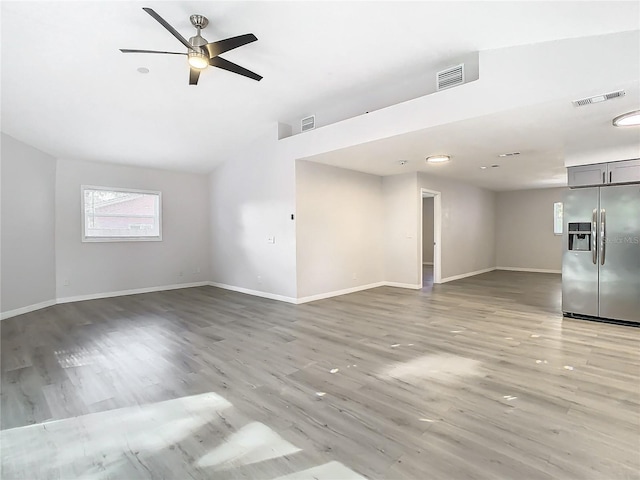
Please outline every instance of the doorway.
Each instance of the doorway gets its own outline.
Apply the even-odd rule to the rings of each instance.
[[[434,284],[441,284],[441,201],[440,192],[432,191],[425,189],[421,189],[421,225],[420,274],[422,289],[430,290]]]

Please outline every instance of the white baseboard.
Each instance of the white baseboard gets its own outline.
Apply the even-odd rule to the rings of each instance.
[[[435,263],[431,262],[423,262],[423,265],[429,265],[431,266]]]
[[[122,296],[156,292],[170,290],[203,286],[209,285],[209,282],[203,281],[201,282],[197,282],[178,284],[160,286],[109,292],[100,293],[58,298],[56,303],[60,304],[72,302],[108,298]]]
[[[285,296],[251,289],[244,288],[216,282],[206,282],[207,285],[224,289],[237,292],[251,295],[295,304],[300,303],[299,301],[292,297]]]
[[[54,300],[47,301],[13,310],[5,312],[0,312],[0,320],[2,320],[58,304],[97,299],[146,293],[203,286],[209,285],[209,282],[204,281],[202,282],[197,282],[159,286],[110,292],[100,293],[58,298]]]
[[[468,277],[486,273],[496,270],[496,267],[493,267],[476,271],[461,274],[444,278],[443,279],[442,278],[440,283],[444,283]]]
[[[0,312],[0,320],[4,320],[15,316],[28,313],[51,306],[55,305],[57,303],[56,300],[49,300],[35,304],[4,312]]]
[[[394,287],[399,288],[411,289],[418,290],[422,288],[422,285],[418,284],[413,284],[394,282],[382,282],[384,286]]]
[[[384,286],[417,290],[421,289],[423,285],[383,281],[304,297],[296,298],[214,282],[203,281],[198,282],[151,287],[93,294],[59,298],[0,313],[0,320],[2,320],[51,306],[57,304],[129,295],[203,286],[211,286],[237,292],[294,304],[301,304]],[[561,270],[534,269],[509,267],[494,267],[453,276],[442,279],[440,283],[444,283],[497,270],[560,274]]]
[[[298,298],[296,303],[299,304],[305,303],[343,295],[379,287],[387,285],[385,282],[375,282],[377,283],[368,284],[355,287],[313,295],[309,296],[303,297]]]
[[[528,272],[539,273],[543,273],[562,274],[561,270],[545,269],[528,268],[514,267],[502,267],[500,266],[495,268],[498,270],[511,271]]]

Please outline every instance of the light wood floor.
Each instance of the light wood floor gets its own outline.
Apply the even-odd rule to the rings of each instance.
[[[2,356],[2,478],[183,478],[454,479],[640,479],[640,328],[561,318],[559,275],[493,272],[420,291],[385,287],[297,306],[205,287],[59,305],[1,322]]]

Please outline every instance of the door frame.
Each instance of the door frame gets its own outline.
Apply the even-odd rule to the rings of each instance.
[[[421,187],[420,204],[420,226],[419,230],[420,246],[419,259],[420,257],[419,274],[420,284],[422,287],[423,279],[423,240],[423,214],[424,204],[423,199],[429,197],[434,197],[434,284],[441,284],[442,263],[441,258],[441,239],[442,221],[441,192],[427,189]]]

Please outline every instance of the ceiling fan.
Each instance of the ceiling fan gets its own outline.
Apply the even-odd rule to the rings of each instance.
[[[246,34],[210,43],[201,36],[201,32],[209,23],[207,18],[202,15],[190,15],[190,21],[197,31],[196,35],[187,40],[173,27],[151,8],[144,7],[143,10],[151,16],[163,26],[187,48],[187,52],[172,52],[148,50],[126,49],[119,49],[124,53],[147,53],[181,55],[186,55],[190,66],[189,85],[197,85],[201,70],[210,65],[225,70],[259,81],[264,77],[259,75],[219,56],[220,54],[258,40],[254,34]]]

